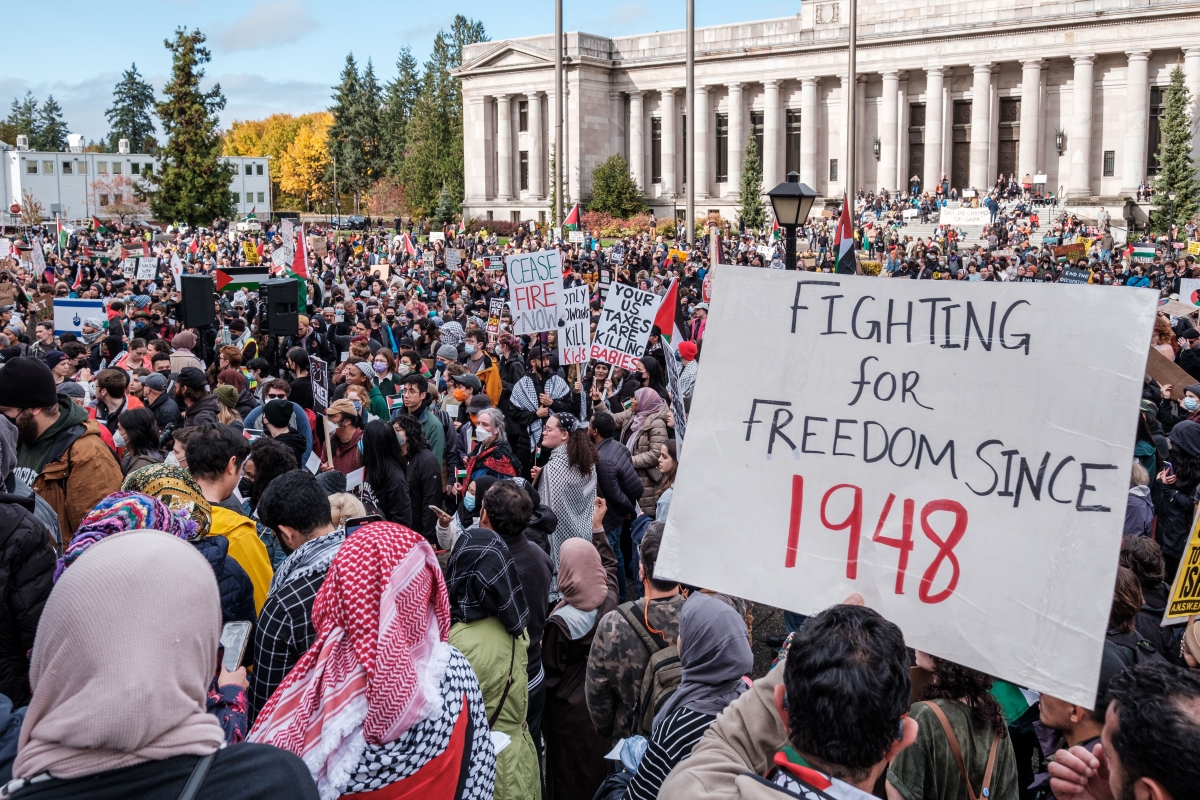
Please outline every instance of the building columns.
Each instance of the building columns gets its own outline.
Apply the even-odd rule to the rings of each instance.
[[[988,172],[992,123],[990,118],[991,106],[991,81],[992,63],[988,63],[971,65],[973,70],[972,105],[969,182],[971,186],[981,193],[986,193],[991,184]]]
[[[661,185],[662,197],[669,198],[675,197],[678,192],[678,185],[676,181],[676,152],[677,114],[674,89],[662,89],[661,94]]]
[[[1040,122],[1040,102],[1042,63],[1040,59],[1022,62],[1021,108],[1018,153],[1018,179],[1023,180],[1025,175],[1033,176],[1038,173],[1041,142],[1039,138]]]
[[[880,142],[880,155],[877,174],[877,189],[886,189],[894,191],[898,188],[895,184],[898,162],[897,163],[898,87],[899,79],[896,70],[882,73],[882,94],[880,115],[878,125],[878,135]]]
[[[944,107],[944,70],[940,65],[926,68],[927,81],[926,88],[926,111],[924,157],[925,166],[922,186],[925,191],[933,191],[943,174],[942,164],[943,133],[944,123],[943,111]]]
[[[497,199],[501,201],[508,201],[513,199],[512,183],[512,135],[511,112],[511,95],[496,95],[495,100],[497,104],[497,167],[498,171],[497,192]]]
[[[528,124],[530,135],[530,147],[528,155],[529,167],[529,197],[540,199],[546,196],[543,178],[543,167],[546,158],[542,125],[542,103],[544,92],[534,92],[528,95],[528,105],[529,109]]]
[[[1147,158],[1148,101],[1149,97],[1148,51],[1128,51],[1127,84],[1124,117],[1125,138],[1120,191],[1121,195],[1134,196],[1138,187],[1146,176]]]
[[[764,80],[764,137],[762,158],[764,190],[771,188],[782,180],[779,164],[780,136],[781,130],[779,90],[779,82],[775,80]]]
[[[696,116],[694,127],[695,143],[689,143],[695,154],[694,165],[695,171],[693,196],[697,199],[706,199],[710,196],[709,141],[709,123],[710,119],[708,87],[696,86],[694,90],[694,112]]]
[[[803,78],[801,85],[801,130],[800,153],[800,182],[814,189],[817,185],[817,160],[818,144],[817,140],[818,104],[818,78]]]
[[[487,183],[488,141],[485,114],[488,108],[483,95],[467,97],[465,101],[466,115],[464,126],[465,186],[465,198],[468,203],[481,203],[486,201],[489,187]]]
[[[740,184],[743,167],[743,160],[746,143],[746,131],[744,121],[744,101],[742,83],[729,83],[728,87],[728,162],[727,193],[736,197],[740,192]]]
[[[629,161],[632,178],[639,191],[645,193],[646,189],[645,172],[644,100],[644,92],[630,92]]]
[[[1073,97],[1073,110],[1067,144],[1070,155],[1067,197],[1088,197],[1092,195],[1090,167],[1091,163],[1094,80],[1094,55],[1078,55],[1073,57],[1074,64]]]

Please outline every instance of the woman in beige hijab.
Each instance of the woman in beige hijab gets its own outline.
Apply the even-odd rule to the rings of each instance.
[[[33,696],[21,731],[13,781],[2,791],[5,798],[179,798],[192,775],[201,781],[196,800],[222,800],[278,797],[317,798],[317,791],[305,765],[292,754],[267,746],[246,743],[227,746],[218,721],[205,711],[206,691],[217,667],[221,612],[216,581],[203,556],[183,540],[159,531],[133,531],[110,536],[87,550],[62,575],[45,606],[33,648],[30,675]]]

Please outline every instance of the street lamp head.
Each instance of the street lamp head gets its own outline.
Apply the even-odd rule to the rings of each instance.
[[[1064,153],[1065,147],[1065,133],[1061,128],[1055,130],[1055,144],[1057,152],[1060,156]]]
[[[817,196],[816,192],[806,185],[799,182],[799,175],[794,171],[789,173],[785,182],[779,184],[768,193],[776,219],[780,226],[787,228],[793,228],[806,220]]]
[[[1174,191],[1168,191],[1168,197],[1171,202],[1175,202],[1177,198],[1177,193]]]
[[[873,141],[872,147],[872,151],[875,158],[879,160],[881,156],[881,142],[879,138],[875,137]]]

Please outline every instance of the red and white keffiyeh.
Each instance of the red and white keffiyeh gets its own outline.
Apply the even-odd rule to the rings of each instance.
[[[432,548],[421,535],[394,523],[376,522],[357,530],[341,547],[312,606],[316,639],[261,710],[248,739],[291,751],[303,759],[316,779],[321,796],[337,796],[348,781],[366,746],[394,741],[441,705],[439,688],[446,665],[451,618],[445,582]]]

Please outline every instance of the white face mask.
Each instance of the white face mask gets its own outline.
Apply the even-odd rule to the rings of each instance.
[[[115,447],[122,448],[126,446],[126,441],[124,437],[119,430],[113,434],[113,440]]]
[[[164,460],[164,464],[172,466],[180,466],[180,462],[173,451],[168,454]]]

